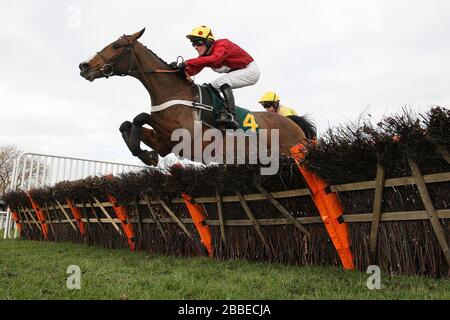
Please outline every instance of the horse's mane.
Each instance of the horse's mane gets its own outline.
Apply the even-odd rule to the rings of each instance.
[[[164,60],[160,57],[154,52],[146,46],[145,45],[141,43],[145,49],[147,49],[151,53],[161,62],[166,66],[169,67],[169,64]]]
[[[165,67],[170,68],[170,65],[164,60],[160,57],[153,51],[143,44],[144,43],[139,42],[143,47],[160,61]],[[177,72],[176,75],[185,80],[187,80],[186,79],[183,73],[181,72]]]

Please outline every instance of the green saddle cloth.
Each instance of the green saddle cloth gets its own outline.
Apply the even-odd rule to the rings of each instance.
[[[245,131],[249,129],[254,132],[256,132],[259,130],[259,126],[252,112],[248,109],[236,106],[235,110],[236,114],[236,119],[239,124],[239,127]],[[206,88],[211,98],[211,105],[215,112],[222,112],[226,110],[224,101],[219,92],[210,85],[206,84],[201,87]]]

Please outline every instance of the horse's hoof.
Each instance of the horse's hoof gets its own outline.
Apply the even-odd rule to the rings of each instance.
[[[138,156],[141,161],[147,165],[152,166],[157,166],[159,161],[158,153],[155,151],[154,150],[150,151],[145,150]]]
[[[132,127],[132,123],[130,121],[126,121],[122,123],[119,129],[119,130],[121,133],[126,132],[130,132]]]
[[[140,127],[144,125],[145,124],[149,124],[150,119],[149,121],[150,116],[148,113],[144,113],[144,112],[136,116],[133,120],[133,125]]]

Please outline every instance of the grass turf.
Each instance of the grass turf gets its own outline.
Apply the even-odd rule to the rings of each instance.
[[[303,267],[235,260],[222,261],[206,258],[186,258],[149,255],[142,252],[133,253],[125,250],[109,250],[99,247],[78,245],[71,243],[58,243],[21,240],[6,240],[0,239],[0,299],[446,299],[450,299],[450,280],[399,275],[397,276],[381,275],[381,290],[370,290],[365,286],[369,275],[361,272],[348,272],[336,267]],[[69,265],[78,265],[81,270],[81,290],[70,290],[66,288],[67,270]]]

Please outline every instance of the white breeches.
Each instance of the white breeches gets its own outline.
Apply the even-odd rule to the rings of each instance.
[[[227,84],[233,89],[254,85],[258,81],[260,76],[260,72],[258,67],[256,63],[253,61],[248,64],[246,68],[242,69],[235,70],[225,74],[212,82],[211,81],[211,85],[216,89],[220,91],[220,85]]]

